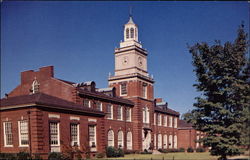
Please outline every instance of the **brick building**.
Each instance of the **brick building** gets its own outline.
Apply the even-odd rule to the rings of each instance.
[[[24,151],[46,155],[50,152],[62,152],[72,146],[77,147],[83,152],[89,150],[92,154],[96,153],[105,152],[105,147],[112,146],[126,150],[133,150],[142,151],[146,149],[174,148],[187,147],[191,146],[196,147],[189,142],[195,143],[196,137],[196,131],[192,129],[190,137],[187,137],[186,130],[178,127],[183,122],[179,120],[179,113],[169,108],[166,103],[160,98],[155,98],[153,85],[155,81],[149,75],[147,71],[147,52],[138,41],[138,27],[130,17],[128,22],[124,27],[124,41],[120,43],[120,48],[115,48],[115,74],[109,76],[108,80],[109,84],[108,88],[97,88],[94,81],[77,83],[62,80],[54,77],[54,70],[53,66],[42,67],[37,71],[29,70],[21,73],[21,83],[3,99],[1,99],[1,130],[0,151],[15,153],[20,151]]]

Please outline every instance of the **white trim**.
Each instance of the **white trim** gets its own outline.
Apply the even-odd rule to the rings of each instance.
[[[117,110],[117,114],[118,116],[118,110],[119,112],[118,108],[122,109],[120,111],[120,118],[119,120],[117,116],[117,121],[118,120],[122,121],[123,119],[123,107],[120,105],[118,105]]]
[[[80,120],[80,117],[70,116],[70,120]]]
[[[121,144],[121,148],[124,148],[124,137],[123,132],[124,131],[120,130],[118,132],[118,140],[117,138],[118,147],[118,149],[120,144]],[[119,132],[121,135],[120,134],[121,138],[120,136],[121,139],[121,143],[119,143]]]
[[[4,142],[4,147],[13,147],[13,134],[12,137],[12,145],[7,145],[6,142],[7,141],[6,138],[5,127],[6,129],[6,123],[11,123],[11,133],[12,131],[12,122],[6,121],[8,122],[3,122],[3,128]]]
[[[48,117],[51,118],[60,118],[60,115],[54,114],[49,114]]]
[[[130,131],[128,132],[127,133],[127,150],[132,150],[133,148],[133,139],[132,132]],[[128,137],[129,133],[131,137],[130,136],[130,141],[128,141],[129,138]]]
[[[97,122],[97,120],[96,119],[88,118],[88,122]]]
[[[108,144],[106,145],[113,147],[114,147],[114,131],[113,130],[109,130],[108,133],[108,139],[107,137],[108,141]],[[112,133],[112,136],[111,143],[113,143],[109,145],[109,132]]]
[[[89,139],[89,147],[90,145],[91,151],[96,151],[97,145],[97,140],[96,135],[97,137],[96,129],[96,125],[89,125],[88,128],[88,132],[90,131],[90,127],[94,127],[94,140],[95,141],[90,141],[90,136]],[[95,144],[95,147],[91,147],[92,145],[92,142],[96,143]],[[90,134],[90,133],[87,134],[91,135]]]
[[[27,120],[21,120],[20,122],[19,120],[18,123],[18,131],[19,143],[19,147],[29,147],[29,134],[28,121]],[[22,121],[25,121],[27,123],[27,127],[28,131],[27,130],[28,134],[28,144],[25,145],[21,144],[21,123],[20,125],[21,122]]]
[[[127,83],[124,83],[120,84],[120,96],[127,96],[128,90]],[[122,85],[126,84],[124,85],[126,85],[126,94],[122,94]]]
[[[127,119],[127,113],[126,114],[126,120],[127,122],[131,122],[132,120],[132,113],[131,115],[132,109],[128,107],[126,108],[126,112],[130,112],[129,113],[129,119]]]
[[[71,146],[74,146],[74,142],[76,141],[72,141],[72,132],[71,125],[77,125],[77,139],[76,143],[77,141],[77,146],[80,147],[80,135],[79,128],[79,124],[70,124],[70,132],[71,142]]]
[[[114,119],[113,118],[113,105],[109,104],[107,106],[107,111],[109,106],[111,107],[110,110],[111,114],[110,112],[111,116],[110,118],[108,116],[107,119]]]

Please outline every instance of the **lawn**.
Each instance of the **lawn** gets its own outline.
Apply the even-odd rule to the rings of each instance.
[[[129,154],[124,156],[126,157],[114,158],[115,159],[149,159],[153,158],[151,159],[166,160],[217,160],[218,157],[216,156],[211,156],[209,152],[199,153],[189,153],[181,152],[179,153],[175,153],[157,154]]]

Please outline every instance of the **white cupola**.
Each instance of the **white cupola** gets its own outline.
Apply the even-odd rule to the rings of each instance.
[[[128,24],[127,22],[124,26],[124,41],[134,40],[138,42],[138,29],[137,25],[133,22],[132,16],[130,14],[129,19]]]

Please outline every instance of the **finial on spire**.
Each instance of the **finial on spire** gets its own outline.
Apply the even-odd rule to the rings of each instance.
[[[130,6],[129,9],[129,17],[132,17],[132,6]]]

